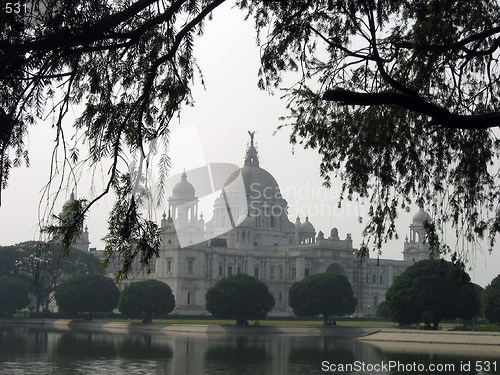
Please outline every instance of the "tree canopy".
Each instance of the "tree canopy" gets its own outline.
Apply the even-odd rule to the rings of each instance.
[[[299,72],[298,83],[287,88],[290,114],[285,117],[291,129],[291,141],[317,150],[322,155],[321,172],[328,186],[333,175],[342,178],[342,199],[368,198],[370,207],[362,255],[373,245],[378,249],[396,234],[394,222],[400,209],[407,210],[415,202],[431,211],[436,220],[428,227],[434,251],[451,252],[458,263],[466,260],[468,247],[458,246],[464,238],[470,245],[487,235],[491,250],[500,228],[500,174],[498,168],[500,141],[492,128],[500,126],[499,93],[500,6],[496,0],[463,3],[450,0],[395,0],[367,1],[323,0],[251,1],[241,0],[237,3],[254,21],[261,49],[260,88],[272,90],[281,86],[284,73]],[[129,151],[162,152],[160,175],[165,177],[170,163],[166,152],[169,122],[185,104],[192,104],[191,85],[199,70],[193,51],[194,40],[202,37],[204,24],[225,0],[147,0],[125,1],[97,0],[92,2],[63,0],[51,2],[30,1],[29,14],[1,11],[0,15],[0,191],[6,188],[11,168],[29,161],[26,139],[30,127],[51,112],[57,146],[63,150],[63,159],[60,164],[54,151],[52,174],[86,164],[92,169],[102,160],[111,160],[105,189],[93,199],[79,199],[60,227],[62,238],[71,238],[93,204],[113,188],[119,193],[115,210],[126,214],[118,223],[111,217],[108,244],[122,244],[116,249],[110,245],[107,252],[119,252],[123,257],[125,275],[132,256],[143,254],[147,258],[156,255],[158,228],[149,218],[143,218],[137,210],[138,198],[127,184],[127,167],[121,168],[119,162]],[[458,239],[453,249],[441,244],[442,230],[448,222],[455,228]],[[63,124],[71,104],[83,104],[83,109],[70,131]],[[82,159],[77,140],[84,141],[90,156]],[[44,194],[52,196],[53,186],[49,183]]]
[[[485,318],[491,323],[500,323],[500,275],[492,280],[491,284],[486,287],[482,294],[481,299],[481,308]]]
[[[27,241],[15,245],[7,246],[0,246],[0,274],[9,275],[21,278],[26,282],[35,298],[35,303],[36,311],[40,311],[40,308],[47,309],[52,299],[52,293],[62,280],[78,274],[103,274],[104,270],[99,259],[95,256],[77,249],[72,249],[68,256],[64,256],[66,252],[61,244],[53,243],[46,243],[39,241]]]
[[[289,91],[289,124],[292,130],[291,141],[317,150],[322,155],[321,172],[328,185],[332,175],[342,178],[342,199],[369,198],[369,218],[365,230],[366,239],[361,254],[367,253],[370,241],[380,250],[384,241],[396,235],[394,223],[400,209],[408,210],[412,202],[425,207],[436,220],[428,225],[429,239],[435,252],[450,252],[459,264],[467,258],[467,252],[478,238],[489,236],[490,251],[500,228],[500,179],[499,168],[500,142],[493,128],[500,126],[499,96],[500,4],[495,0],[461,3],[449,0],[403,1],[288,1],[286,5],[249,2],[262,38],[261,81],[262,87],[279,86],[284,72],[295,70],[302,74],[303,80]],[[452,249],[442,244],[443,228],[450,222],[456,231],[458,241]],[[460,246],[464,238],[471,246]]]
[[[15,313],[16,310],[24,308],[29,304],[29,300],[28,296],[29,290],[24,280],[12,276],[0,275],[0,315],[3,314],[9,316]]]
[[[311,316],[322,315],[326,324],[329,320],[331,315],[343,316],[354,312],[358,301],[354,296],[351,284],[345,276],[334,273],[327,272],[325,273],[315,274],[293,284],[289,292],[289,303],[293,310],[295,315],[300,316]]]
[[[218,318],[231,319],[235,319],[239,322],[251,319],[256,320],[265,319],[269,311],[271,311],[275,304],[275,299],[269,291],[267,285],[258,279],[246,274],[239,274],[226,277],[219,281],[207,291],[206,298],[206,309]]]
[[[389,313],[393,320],[403,325],[413,324],[423,322],[428,326],[432,323],[436,328],[441,320],[460,318],[469,320],[475,316],[480,308],[475,284],[471,283],[469,275],[449,262],[442,260],[423,260],[412,265],[399,276],[395,280],[386,295],[386,300]]]
[[[127,317],[132,318],[144,318],[144,322],[151,322],[153,314],[168,314],[175,308],[175,298],[169,285],[157,280],[146,280],[144,281],[134,282],[127,286],[122,292],[118,305],[119,311]]]
[[[63,282],[55,291],[55,298],[61,312],[70,314],[88,312],[91,319],[92,313],[99,312],[110,312],[117,306],[120,295],[120,291],[111,278],[97,274],[81,274],[73,277]]]

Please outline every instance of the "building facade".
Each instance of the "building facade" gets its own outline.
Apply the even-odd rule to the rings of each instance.
[[[404,260],[371,259],[367,257],[361,261],[357,257],[358,249],[354,248],[351,234],[340,235],[336,228],[332,228],[328,234],[316,230],[307,216],[303,221],[298,216],[294,222],[289,221],[287,200],[281,195],[278,183],[270,173],[260,167],[257,149],[254,145],[253,136],[247,149],[244,165],[228,177],[220,196],[214,201],[214,211],[212,219],[205,223],[203,216],[198,214],[198,200],[195,187],[190,183],[187,173],[183,173],[181,179],[174,187],[170,197],[168,215],[164,213],[161,223],[161,246],[160,255],[150,266],[150,271],[134,278],[153,278],[165,282],[171,287],[176,299],[176,312],[190,314],[207,313],[205,309],[205,295],[208,289],[224,277],[240,273],[245,273],[258,278],[267,284],[277,303],[270,315],[289,315],[293,313],[288,303],[288,292],[293,283],[311,275],[324,272],[336,272],[344,275],[349,279],[358,300],[356,314],[373,314],[396,277],[416,261],[430,258],[429,246],[424,241],[425,236],[424,223],[429,217],[422,208],[413,218],[413,222],[410,226],[410,236],[404,243]],[[126,280],[125,285],[135,280]]]

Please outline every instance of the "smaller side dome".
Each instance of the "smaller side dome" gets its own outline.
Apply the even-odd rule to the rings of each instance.
[[[297,232],[301,230],[302,224],[299,216],[297,216],[295,224],[295,229]]]
[[[430,217],[421,206],[419,210],[413,217],[413,224],[422,224],[426,221],[430,222],[431,218]]]
[[[63,204],[63,208],[62,209],[63,211],[72,205],[75,200],[75,194],[73,189],[70,194],[70,196],[68,200]]]
[[[173,187],[172,198],[178,198],[194,200],[195,198],[195,189],[193,185],[187,181],[187,176],[185,172],[184,171],[181,177],[181,181],[179,182]]]
[[[299,230],[302,233],[315,233],[315,229],[313,225],[309,222],[309,219],[310,218],[306,217],[306,221],[302,224]]]

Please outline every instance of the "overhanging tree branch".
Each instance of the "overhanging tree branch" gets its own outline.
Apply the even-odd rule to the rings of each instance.
[[[417,44],[412,42],[404,41],[400,41],[393,43],[394,46],[400,48],[413,49],[423,51],[438,51],[442,52],[455,50],[460,49],[464,49],[467,44],[478,41],[480,42],[485,40],[485,39],[494,35],[500,33],[500,25],[482,31],[467,37],[455,42],[446,44]],[[499,47],[499,40],[500,39],[496,38],[491,45],[489,53],[493,52],[497,48]]]
[[[500,126],[500,112],[494,112],[485,114],[465,115],[454,114],[442,107],[422,100],[415,100],[415,98],[407,94],[387,91],[378,93],[364,93],[341,89],[325,90],[322,98],[327,101],[337,102],[342,105],[373,106],[380,105],[396,105],[414,112],[421,113],[428,116],[432,119],[432,124],[440,125],[447,128],[462,129],[470,129],[491,128]]]

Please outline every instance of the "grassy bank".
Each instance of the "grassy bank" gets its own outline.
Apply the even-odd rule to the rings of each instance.
[[[488,324],[482,325],[476,326],[478,325],[472,326],[467,326],[465,327],[463,326],[456,327],[452,330],[457,331],[468,331],[489,332],[500,332],[500,323],[496,324]]]

